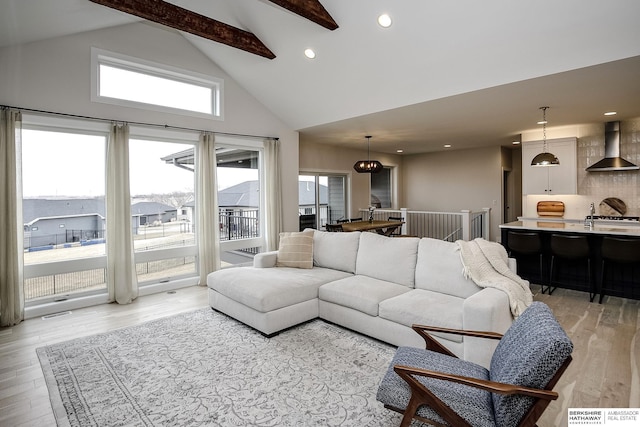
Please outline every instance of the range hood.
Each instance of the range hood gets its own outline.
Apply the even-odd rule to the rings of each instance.
[[[620,122],[617,121],[605,123],[605,158],[588,167],[584,170],[591,172],[608,171],[615,171],[636,170],[640,169],[640,167],[620,157]]]

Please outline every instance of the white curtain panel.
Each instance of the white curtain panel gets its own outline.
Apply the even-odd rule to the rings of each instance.
[[[215,138],[213,134],[206,132],[200,135],[196,156],[196,230],[199,250],[198,257],[198,262],[200,278],[200,285],[206,286],[206,279],[208,274],[220,268],[219,239],[219,216],[217,198]]]
[[[129,128],[127,124],[119,123],[113,123],[107,144],[106,193],[106,208],[107,212],[106,223],[107,271],[107,287],[110,301],[114,301],[120,304],[129,304],[138,296],[138,285],[135,267],[132,228],[129,174]]]
[[[282,215],[282,199],[281,178],[279,154],[280,144],[279,140],[275,139],[267,139],[264,143],[266,186],[266,230],[265,234],[266,238],[267,251],[277,250],[279,235],[283,228]]]
[[[0,326],[10,326],[20,323],[24,317],[23,240],[23,232],[21,180],[17,177],[21,176],[21,116],[19,112],[4,107],[0,112],[0,232]]]

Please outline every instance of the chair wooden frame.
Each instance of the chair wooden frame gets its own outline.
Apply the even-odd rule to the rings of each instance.
[[[385,404],[386,408],[404,414],[400,427],[408,427],[413,418],[426,423],[441,426],[440,424],[416,415],[417,411],[421,405],[428,405],[451,425],[460,426],[472,426],[416,379],[420,376],[434,378],[466,385],[494,393],[507,395],[518,394],[533,397],[535,401],[518,425],[520,426],[533,427],[550,402],[558,398],[558,393],[552,390],[571,362],[573,357],[569,356],[548,383],[545,389],[538,389],[484,380],[401,365],[395,365],[394,370],[409,386],[412,392],[410,400],[405,411]],[[491,332],[454,329],[435,327],[423,325],[413,325],[412,328],[425,340],[426,349],[454,357],[457,357],[438,342],[428,331],[492,339],[502,339],[502,334]]]

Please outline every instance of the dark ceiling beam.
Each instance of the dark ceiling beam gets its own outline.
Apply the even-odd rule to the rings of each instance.
[[[334,30],[338,28],[338,25],[335,21],[322,5],[319,0],[268,0],[290,11],[324,27],[330,30]]]
[[[161,0],[89,0],[95,3],[133,15],[182,31],[189,33],[264,57],[270,59],[275,59],[275,54],[266,47],[254,34],[229,25]]]

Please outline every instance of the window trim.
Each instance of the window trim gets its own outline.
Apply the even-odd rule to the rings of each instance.
[[[94,102],[141,109],[215,120],[224,120],[224,80],[222,79],[167,65],[144,60],[96,48],[91,48],[91,101]],[[99,94],[100,80],[100,73],[99,69],[102,64],[125,70],[198,86],[210,88],[212,92],[211,106],[212,114],[154,104],[103,96]]]

